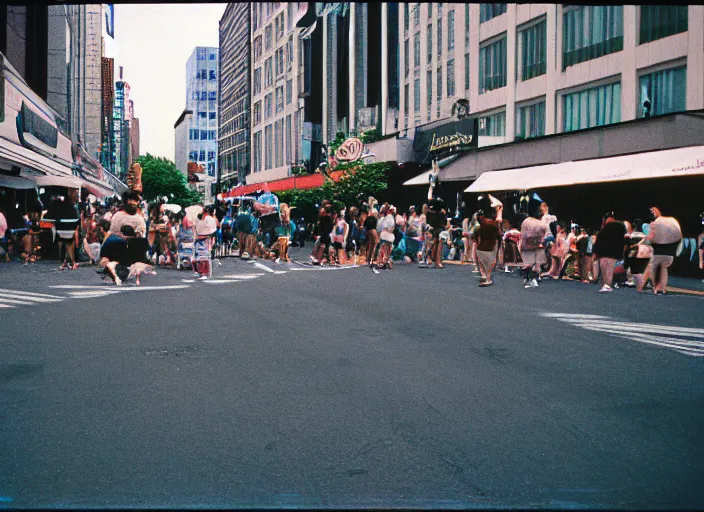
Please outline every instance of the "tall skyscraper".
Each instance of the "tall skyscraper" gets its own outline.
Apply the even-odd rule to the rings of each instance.
[[[202,166],[210,176],[217,178],[218,128],[218,82],[219,66],[218,48],[210,47],[196,47],[187,62],[186,69],[187,88],[186,97],[186,109],[193,112],[193,116],[190,121],[188,147],[188,160]]]
[[[90,4],[85,6],[85,90],[85,124],[83,146],[87,153],[92,157],[99,161],[102,138],[102,52],[102,34],[103,12],[101,4]]]
[[[115,103],[114,58],[102,57],[102,142],[100,163],[107,169],[114,173],[116,167],[115,136],[115,132],[113,120],[113,111]]]
[[[218,165],[219,169],[219,182],[221,187],[228,188],[245,181],[245,176],[250,173],[250,149],[251,139],[250,135],[251,75],[251,3],[229,3],[220,22],[219,105]]]

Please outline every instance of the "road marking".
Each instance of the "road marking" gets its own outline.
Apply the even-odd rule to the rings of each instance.
[[[590,331],[601,332],[617,337],[655,346],[659,346],[671,349],[684,355],[695,357],[704,357],[704,329],[672,326],[647,323],[625,322],[620,322],[609,317],[597,315],[564,314],[558,313],[542,313],[541,316],[558,320]]]
[[[219,276],[219,278],[224,279],[253,279],[265,275],[261,273],[256,273],[258,274],[236,274]]]
[[[29,292],[17,290],[4,289],[0,288],[0,292],[7,293],[21,293],[25,295],[31,296],[51,298],[58,299],[63,299],[63,297],[52,295],[39,293]]]
[[[243,282],[243,280],[226,279],[210,279],[205,281],[206,283],[215,284],[221,284],[228,283],[233,284],[241,282]]]
[[[10,299],[0,298],[0,303],[8,304],[29,305],[34,305],[35,303],[27,301],[17,300]]]
[[[69,295],[75,298],[80,298],[99,297],[103,296],[116,294],[121,292],[121,290],[105,290],[101,291],[97,290],[95,291],[83,291],[69,292]]]
[[[186,285],[166,285],[162,286],[132,286],[114,287],[120,289],[116,291],[143,291],[162,290],[179,289],[190,288]],[[55,285],[50,288],[70,289],[100,289],[105,290],[107,286],[94,285],[96,286],[84,285]]]
[[[14,308],[14,306],[2,304],[0,304],[0,308]]]
[[[8,293],[0,292],[0,299],[4,297],[23,300],[27,300],[32,302],[47,303],[55,302],[59,302],[63,300],[63,298],[47,298],[41,297],[31,296],[23,292],[12,293]]]
[[[275,271],[267,266],[260,263],[256,261],[252,261],[249,263],[251,263],[256,267],[260,269],[270,273],[274,273]]]

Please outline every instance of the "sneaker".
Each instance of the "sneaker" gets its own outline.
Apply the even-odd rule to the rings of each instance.
[[[119,277],[115,279],[115,285],[117,286],[121,286],[123,284],[121,279]]]
[[[613,289],[611,286],[604,284],[600,290],[598,291],[601,293],[609,293],[613,291]]]
[[[524,287],[525,288],[527,289],[531,287],[530,280],[528,279],[524,279],[523,283]]]
[[[203,275],[196,279],[198,280],[201,281],[203,281],[208,280],[208,276],[207,275]]]
[[[536,279],[532,279],[530,282],[530,286],[533,287],[538,287],[538,281]]]
[[[505,266],[504,269],[504,273],[511,273],[511,271],[508,266]]]

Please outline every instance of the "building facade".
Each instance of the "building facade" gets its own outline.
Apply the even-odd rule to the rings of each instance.
[[[104,17],[102,4],[90,4],[84,6],[85,19],[85,123],[83,145],[87,153],[93,158],[99,161],[102,139],[102,58],[103,50],[102,27]]]
[[[193,111],[193,116],[189,121],[188,158],[190,162],[194,162],[203,167],[209,176],[217,178],[218,128],[218,96],[219,52],[218,48],[208,47],[196,47],[187,61],[186,70],[187,87],[186,96],[186,110]]]
[[[303,125],[305,99],[302,32],[305,30],[297,25],[308,9],[308,3],[253,3],[251,11],[251,38],[252,52],[251,93],[252,111],[251,130],[252,136],[251,173],[247,178],[247,183],[255,183],[284,178],[290,175],[291,169],[299,165],[301,158],[302,135],[305,129]]]
[[[189,133],[193,118],[193,112],[189,110],[184,110],[174,125],[175,135],[175,149],[174,162],[179,171],[183,173],[184,177],[188,178],[189,148]]]
[[[115,102],[113,110],[113,129],[115,136],[115,173],[120,179],[124,181],[129,170],[130,163],[130,143],[129,128],[130,112],[129,108],[130,104],[130,87],[128,83],[122,79],[122,67],[120,67],[119,78],[115,85]]]
[[[228,4],[219,25],[220,54],[219,93],[218,171],[219,185],[223,188],[228,188],[245,182],[246,175],[250,173],[250,124],[251,38],[251,14],[252,4],[239,2]]]
[[[459,99],[468,99],[471,115],[479,117],[479,136],[493,137],[506,142],[606,125],[650,116],[704,108],[704,6],[636,6],[632,5],[574,6],[546,4],[421,4],[403,4],[399,23],[401,62],[400,120],[401,130],[410,130],[429,122],[452,118],[452,106]]]

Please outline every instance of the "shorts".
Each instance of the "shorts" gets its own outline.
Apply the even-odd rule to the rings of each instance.
[[[64,240],[69,241],[73,239],[75,234],[75,231],[71,230],[57,230],[57,234],[60,239]]]
[[[653,258],[653,267],[656,268],[659,266],[663,266],[665,268],[669,268],[673,264],[674,260],[674,256],[658,255],[654,255]]]
[[[523,264],[531,266],[535,264],[542,265],[546,263],[546,257],[545,250],[541,249],[535,250],[524,250],[522,253]]]
[[[493,266],[496,260],[497,252],[497,248],[492,251],[483,251],[477,250],[477,258],[481,266],[485,269],[490,270]]]

